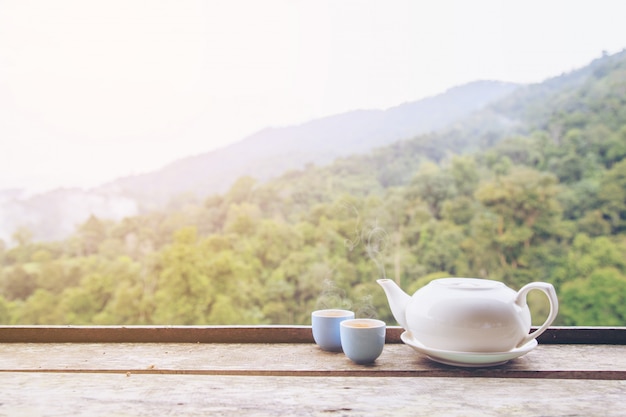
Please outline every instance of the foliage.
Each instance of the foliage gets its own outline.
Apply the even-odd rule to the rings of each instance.
[[[91,216],[67,242],[34,242],[27,228],[16,231],[14,248],[0,241],[0,322],[18,324],[307,324],[312,310],[325,307],[352,308],[361,316],[377,316],[393,324],[387,301],[374,279],[387,275],[412,292],[438,276],[469,276],[501,280],[515,289],[534,280],[554,283],[562,306],[556,324],[577,325],[626,325],[626,284],[626,53],[596,60],[587,68],[523,90],[462,123],[442,132],[419,136],[363,155],[340,159],[325,167],[308,166],[263,184],[250,177],[241,178],[225,194],[209,196],[200,205],[186,195],[163,211],[156,211],[114,222]],[[546,303],[531,298],[530,304],[541,323]],[[501,120],[491,131],[485,121]]]

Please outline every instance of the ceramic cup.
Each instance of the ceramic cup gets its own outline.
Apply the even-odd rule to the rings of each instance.
[[[340,323],[345,320],[354,318],[354,312],[346,310],[336,309],[315,310],[312,314],[312,331],[314,340],[323,350],[330,351],[341,351]]]
[[[354,362],[360,364],[364,364],[373,362],[379,357],[383,350],[385,342],[386,326],[384,321],[373,319],[352,319],[341,322],[340,329],[341,342],[344,353]]]

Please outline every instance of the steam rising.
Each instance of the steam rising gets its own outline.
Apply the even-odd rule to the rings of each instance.
[[[354,240],[347,239],[346,238],[344,242],[349,251],[353,251],[359,244],[362,239],[362,232],[360,229],[360,216],[358,210],[353,206],[343,205],[343,207],[349,210],[353,211],[356,216],[356,221],[354,233]]]
[[[356,222],[352,238],[345,238],[344,243],[349,251],[352,252],[362,243],[364,244],[365,252],[370,259],[374,262],[379,272],[379,277],[386,278],[386,274],[384,264],[384,257],[388,243],[389,237],[385,230],[379,226],[377,221],[368,227],[362,227],[360,215],[358,211],[354,206],[348,205],[342,205],[342,207],[352,212],[356,218]],[[355,317],[364,318],[375,318],[377,314],[372,302],[372,295],[363,296],[356,304],[349,299],[344,291],[337,287],[331,277],[327,277],[324,281],[322,293],[318,299],[316,305],[316,309],[322,309],[337,308],[350,310],[355,309]]]
[[[368,256],[374,263],[378,269],[382,278],[386,278],[383,258],[389,239],[387,232],[375,221],[369,228],[361,228],[361,221],[359,212],[354,206],[348,205],[341,206],[353,212],[356,217],[356,222],[353,239],[346,238],[344,242],[349,251],[353,251],[361,242],[365,242],[365,249]]]
[[[316,309],[341,309],[352,310],[352,302],[346,295],[344,291],[337,287],[331,279],[327,279],[324,281],[322,293],[318,299],[316,305]]]
[[[377,225],[375,225],[368,234],[366,247],[366,251],[371,260],[373,261],[379,270],[381,278],[386,278],[383,256],[389,240],[388,234],[382,228]]]
[[[377,316],[376,310],[373,305],[372,300],[372,295],[367,295],[362,297],[359,303],[355,313],[355,317],[360,318],[376,318]]]

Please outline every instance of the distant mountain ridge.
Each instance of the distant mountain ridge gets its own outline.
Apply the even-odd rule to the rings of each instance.
[[[314,120],[293,126],[266,128],[233,144],[214,151],[177,160],[157,171],[118,179],[89,190],[64,188],[22,199],[14,191],[0,192],[0,239],[10,241],[12,233],[19,227],[29,228],[35,240],[51,240],[62,239],[75,231],[75,227],[91,215],[116,220],[142,212],[161,209],[174,197],[183,194],[190,194],[200,199],[212,194],[225,192],[240,177],[248,175],[262,181],[278,176],[289,170],[302,168],[307,164],[324,165],[340,157],[364,153],[389,144],[443,128],[510,94],[518,88],[517,84],[495,81],[478,81],[452,88],[441,94],[413,102],[409,102],[384,110],[357,110]]]
[[[289,170],[303,168],[307,163],[326,164],[339,157],[368,152],[375,148],[385,146],[401,139],[406,139],[442,128],[509,94],[518,88],[516,84],[493,81],[479,81],[450,89],[442,94],[414,102],[405,103],[386,110],[358,110],[314,120],[298,125],[265,129],[224,148],[179,160],[155,172],[122,178],[94,190],[98,192],[111,192],[139,200],[145,208],[155,208],[164,204],[172,197],[178,194],[191,192],[200,197],[226,191],[238,177],[249,175],[259,180],[268,180]]]

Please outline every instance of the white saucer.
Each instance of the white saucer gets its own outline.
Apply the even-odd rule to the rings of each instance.
[[[424,354],[432,360],[447,365],[466,367],[484,367],[501,365],[512,359],[525,355],[537,346],[538,342],[534,339],[522,346],[506,352],[459,352],[435,349],[426,347],[415,339],[410,332],[406,331],[401,334],[401,340],[418,352]]]

